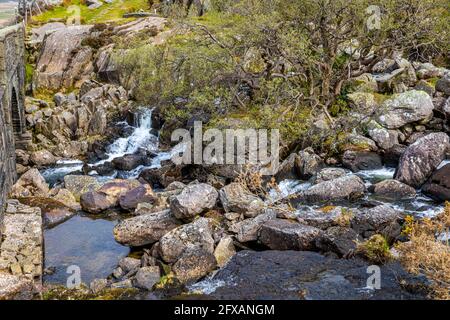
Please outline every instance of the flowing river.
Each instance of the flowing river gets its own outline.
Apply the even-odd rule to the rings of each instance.
[[[112,231],[114,227],[122,217],[118,212],[111,211],[98,216],[88,215],[82,212],[63,223],[51,229],[45,230],[45,267],[50,271],[44,278],[45,282],[65,284],[68,276],[67,268],[74,265],[80,267],[82,281],[86,284],[96,278],[104,278],[111,274],[120,259],[128,255],[130,249],[115,242]],[[161,161],[170,159],[175,152],[180,152],[179,147],[164,153],[159,150],[158,136],[152,128],[152,109],[143,108],[138,111],[132,126],[124,121],[116,124],[125,128],[132,134],[125,137],[120,137],[107,147],[104,159],[87,165],[92,168],[122,156],[135,153],[142,149],[151,152],[155,155],[148,165],[142,165],[131,171],[114,171],[110,176],[100,176],[93,168],[88,174],[104,181],[116,178],[128,179],[137,178],[143,169],[160,167]],[[438,205],[431,199],[423,195],[419,190],[415,199],[404,201],[396,201],[389,204],[401,211],[417,216],[433,216],[442,211],[443,207]],[[80,174],[85,163],[76,159],[60,160],[54,167],[42,170],[43,176],[51,186],[56,186],[62,182],[65,175],[70,174]],[[311,182],[296,180],[286,180],[279,183],[279,191],[271,190],[269,201],[277,200],[311,187]],[[388,179],[393,179],[395,168],[384,167],[376,170],[361,171],[356,174],[362,178],[368,187],[372,184]],[[387,201],[377,199],[370,193],[362,199],[356,202],[340,204],[350,208],[356,208],[369,203],[381,204]],[[205,287],[205,294],[211,289],[211,284],[206,279],[195,287],[198,291]],[[297,207],[297,214],[318,209],[318,206],[307,206],[303,205]],[[450,161],[446,160],[441,166]]]

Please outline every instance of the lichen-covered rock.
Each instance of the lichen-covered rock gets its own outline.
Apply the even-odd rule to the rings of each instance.
[[[268,221],[262,225],[259,232],[258,241],[273,250],[311,250],[315,249],[315,240],[321,235],[322,231],[317,228],[305,225],[292,221],[280,219],[274,219]]]
[[[261,199],[244,188],[241,184],[237,183],[232,183],[222,188],[219,192],[219,196],[222,204],[226,212],[230,212],[243,213],[247,217],[254,217],[260,213],[265,207],[264,203]]]
[[[147,290],[152,290],[155,285],[160,281],[161,275],[160,268],[157,266],[148,266],[139,269],[135,277],[136,287]]]
[[[117,242],[129,246],[134,246],[136,247],[155,243],[162,237],[172,230],[179,226],[180,222],[175,218],[169,210],[165,210],[165,211],[154,213],[143,214],[132,218],[126,219],[121,222],[114,228],[113,233]]]
[[[450,96],[450,73],[448,73],[436,82],[436,90],[444,93],[445,95]]]
[[[246,219],[240,222],[232,224],[229,231],[236,234],[236,239],[241,243],[253,241],[257,241],[258,233],[260,228],[265,222],[276,218],[277,214],[272,210],[268,210],[268,212],[261,214],[254,218]]]
[[[64,178],[64,182],[65,188],[71,192],[74,195],[75,199],[79,200],[82,194],[89,192],[97,191],[101,186],[95,177],[80,175],[66,175]]]
[[[355,175],[348,175],[336,179],[323,182],[315,185],[308,189],[297,194],[298,200],[313,203],[325,202],[332,201],[350,199],[356,199],[364,195],[366,188],[362,179]]]
[[[377,144],[381,149],[386,150],[390,149],[395,145],[399,143],[398,138],[398,132],[394,130],[389,130],[385,128],[375,121],[371,121],[368,125],[368,134]]]
[[[201,183],[188,186],[182,190],[180,194],[175,196],[171,199],[170,206],[171,210],[176,218],[183,220],[189,220],[208,209],[212,209],[215,205],[218,197],[218,193],[215,188],[205,183]]]
[[[120,197],[124,195],[131,190],[142,185],[136,180],[128,179],[130,180],[115,179],[106,183],[99,188],[97,192],[101,193],[107,196],[108,201],[112,203],[113,206],[118,206]]]
[[[96,214],[102,213],[102,212],[115,206],[115,203],[110,200],[106,194],[99,192],[88,192],[81,195],[80,199],[80,203],[83,210],[89,213]]]
[[[175,263],[186,251],[194,251],[202,249],[211,254],[214,252],[214,240],[212,236],[212,228],[210,219],[204,218],[199,218],[193,222],[176,228],[165,234],[159,241],[159,250],[161,258],[168,263]]]
[[[173,266],[172,269],[177,278],[182,283],[187,283],[196,281],[203,277],[207,275],[216,268],[217,264],[214,255],[210,252],[201,248],[194,250],[189,250],[183,253],[182,255]]]
[[[308,148],[300,152],[296,158],[295,165],[297,175],[300,179],[307,180],[317,173],[323,166],[323,160],[319,156],[315,154],[313,148]]]
[[[355,215],[351,223],[351,227],[359,234],[366,238],[378,233],[383,235],[390,239],[393,239],[400,235],[401,229],[399,222],[402,218],[399,212],[388,205],[379,205],[364,212]]]
[[[30,159],[32,163],[39,167],[48,166],[55,164],[57,162],[57,158],[50,152],[47,150],[41,150],[33,152],[30,155]]]
[[[398,200],[408,198],[413,198],[416,194],[415,189],[399,181],[391,179],[387,179],[378,183],[373,186],[373,193],[377,196],[386,199],[394,200]]]
[[[131,211],[137,208],[138,204],[143,203],[147,203],[152,204],[156,202],[157,198],[150,185],[146,184],[143,184],[126,192],[119,197],[119,204],[122,209]]]
[[[335,168],[329,167],[331,168],[325,168],[319,171],[316,176],[314,180],[314,184],[318,184],[322,182],[328,181],[342,177],[348,174],[349,171],[346,170],[341,168]]]
[[[449,145],[449,136],[444,133],[431,133],[419,139],[408,147],[402,155],[395,175],[395,179],[416,188],[421,187],[444,159],[446,151]]]
[[[381,107],[382,109],[382,115],[379,117],[378,122],[385,127],[389,129],[397,129],[407,124],[425,120],[429,120],[432,116],[434,107],[431,97],[426,92],[422,91],[411,90],[394,96],[390,99],[385,101]]]
[[[219,267],[223,267],[234,255],[236,252],[233,242],[233,238],[229,236],[226,236],[220,240],[215,249],[214,253],[215,259],[216,257],[217,264]]]
[[[19,276],[0,272],[0,300],[31,300],[33,297],[34,288],[33,287],[33,283],[31,280],[25,279]]]
[[[22,203],[31,207],[36,207],[40,208],[43,215],[44,224],[46,228],[51,228],[69,219],[75,215],[76,211],[62,203],[53,199],[42,197],[30,197],[18,199]]]
[[[49,188],[45,180],[37,169],[33,168],[24,173],[14,185],[11,189],[10,194],[10,198],[19,198],[35,196],[40,197],[44,197],[48,196]]]
[[[346,256],[352,252],[357,248],[357,243],[363,241],[362,237],[358,234],[351,228],[339,226],[335,226],[328,229],[324,232],[321,235],[316,241],[316,247],[322,251],[327,252],[334,252],[340,257]]]

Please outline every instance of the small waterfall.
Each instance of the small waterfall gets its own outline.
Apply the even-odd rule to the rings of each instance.
[[[102,164],[108,161],[112,161],[114,159],[128,154],[132,154],[136,152],[141,148],[154,151],[158,149],[158,138],[151,133],[152,125],[152,115],[153,109],[146,108],[139,111],[134,120],[135,128],[132,134],[128,137],[119,138],[107,148],[107,154],[108,158],[95,164]]]

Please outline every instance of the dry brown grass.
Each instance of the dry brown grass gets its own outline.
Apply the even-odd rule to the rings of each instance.
[[[416,221],[411,217],[407,217],[404,232],[408,236],[410,241],[405,243],[399,243],[396,247],[400,254],[400,260],[407,271],[416,274],[423,274],[431,281],[433,291],[432,298],[450,300],[450,248],[448,238],[445,242],[437,238],[444,233],[449,233],[450,223],[450,203],[446,203],[445,211],[433,219],[424,219],[420,221]]]

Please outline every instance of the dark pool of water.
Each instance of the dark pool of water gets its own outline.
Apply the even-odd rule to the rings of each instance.
[[[49,283],[66,284],[68,276],[72,275],[67,273],[68,267],[74,265],[79,267],[81,272],[81,282],[88,284],[95,278],[104,278],[111,274],[120,259],[128,255],[130,249],[121,245],[114,240],[112,231],[118,220],[96,219],[81,215],[77,215],[60,225],[45,231],[45,268],[51,267],[56,269],[53,274],[44,276],[44,282]]]

